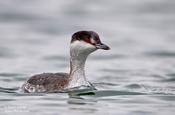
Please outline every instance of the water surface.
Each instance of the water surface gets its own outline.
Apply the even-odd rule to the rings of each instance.
[[[153,0],[128,0],[122,1],[106,0],[90,0],[88,1],[74,0],[67,2],[60,0],[29,0],[31,1],[16,0],[12,1],[8,0],[0,1],[0,114],[6,115],[15,114],[29,115],[34,114],[51,115],[49,114],[64,115],[68,114],[77,115],[87,115],[91,114],[100,115],[104,114],[115,115],[166,115],[172,115],[175,111],[175,39],[175,1]],[[46,72],[64,72],[69,71],[69,44],[72,34],[79,30],[93,30],[99,33],[102,41],[111,47],[111,51],[98,51],[92,54],[89,58],[86,65],[86,71],[88,80],[92,82],[98,90],[93,93],[74,97],[70,97],[67,93],[56,93],[24,94],[19,92],[18,89],[30,75]]]

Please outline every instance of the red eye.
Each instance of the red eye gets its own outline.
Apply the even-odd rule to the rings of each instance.
[[[84,41],[91,44],[91,42],[90,38],[85,38]]]

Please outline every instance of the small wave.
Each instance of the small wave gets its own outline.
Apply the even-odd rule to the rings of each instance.
[[[94,93],[97,89],[93,86],[79,86],[81,87],[69,88],[71,89],[67,89],[63,92],[69,93],[67,94],[71,97],[75,97],[73,96],[77,97],[75,96],[89,95],[95,95],[95,93]]]
[[[156,51],[152,52],[149,52],[143,53],[148,56],[159,57],[175,57],[175,52],[165,51]]]
[[[169,78],[164,80],[162,81],[164,82],[175,82],[175,78]]]
[[[103,56],[105,55],[101,56],[100,55],[98,56],[94,56],[90,58],[93,60],[106,60],[104,59],[109,60],[110,59],[123,58],[121,59],[126,58],[126,56],[121,54],[112,54],[114,55],[109,55]]]
[[[129,88],[131,88],[134,89],[132,88],[137,89],[142,88],[142,86],[138,84],[130,84],[124,87]]]
[[[53,61],[59,61],[57,60],[62,61],[68,60],[67,59],[67,58],[63,56],[51,55],[53,56],[47,56],[43,57],[44,60]]]
[[[143,86],[142,91],[143,92],[147,93],[149,95],[175,95],[175,91],[174,88],[171,87],[167,88],[169,87],[164,88],[157,86]]]
[[[21,76],[23,74],[15,73],[0,73],[0,76],[10,77],[15,76]]]
[[[96,98],[97,97],[101,97],[114,96],[127,95],[146,95],[146,93],[136,92],[131,91],[117,90],[99,90],[98,92],[98,89],[95,93]]]
[[[18,87],[12,88],[6,88],[0,87],[0,92],[7,93],[16,93],[17,92],[19,88]]]
[[[161,81],[164,82],[175,82],[175,73],[170,73],[166,74],[167,77],[162,79]]]

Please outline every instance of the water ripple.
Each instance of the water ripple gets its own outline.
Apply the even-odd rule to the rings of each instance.
[[[170,57],[174,58],[175,56],[175,52],[169,51],[155,51],[151,52],[148,52],[144,53],[144,55],[149,56],[157,57],[162,58],[166,57],[164,58],[169,57]]]
[[[53,61],[59,61],[57,60],[62,61],[68,60],[67,59],[67,58],[63,56],[53,55],[51,56],[47,56],[43,57],[44,60]]]
[[[0,87],[0,92],[3,93],[1,92],[6,93],[16,93],[19,88],[18,87],[14,88],[8,88]]]

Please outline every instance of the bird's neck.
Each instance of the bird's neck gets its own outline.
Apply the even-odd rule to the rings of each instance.
[[[69,88],[77,87],[82,86],[88,86],[90,85],[88,81],[86,80],[85,71],[85,64],[88,54],[87,55],[83,54],[81,54],[78,52],[71,51],[70,54],[71,58],[70,59],[70,81],[68,87]]]

